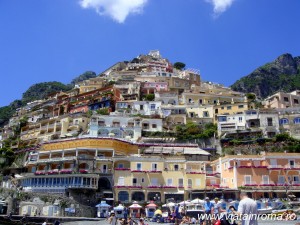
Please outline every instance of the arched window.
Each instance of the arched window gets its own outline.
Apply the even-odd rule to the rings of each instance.
[[[300,124],[300,117],[296,117],[294,120],[294,124]]]
[[[279,124],[282,125],[288,124],[289,122],[290,121],[286,118],[283,118],[279,120]]]
[[[127,191],[120,191],[118,194],[118,200],[122,202],[129,201],[129,195]]]
[[[142,192],[134,192],[132,195],[132,201],[145,201],[145,194]]]

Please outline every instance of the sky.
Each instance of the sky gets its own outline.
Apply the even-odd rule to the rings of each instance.
[[[56,81],[68,83],[75,77],[87,71],[94,71],[98,74],[117,62],[132,59],[141,54],[146,54],[151,50],[160,50],[161,55],[174,63],[178,61],[185,63],[187,68],[199,69],[203,80],[221,83],[228,86],[240,78],[250,73],[258,67],[277,58],[281,54],[290,53],[294,56],[300,56],[300,31],[299,27],[300,19],[300,0],[294,0],[118,0],[0,0],[0,76],[1,80],[0,97],[0,106],[4,106],[16,99],[21,99],[23,93],[32,85],[39,82]]]

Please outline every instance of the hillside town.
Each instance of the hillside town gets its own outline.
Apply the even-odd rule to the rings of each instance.
[[[1,128],[0,137],[1,156],[0,161],[2,176],[0,209],[20,215],[41,216],[76,216],[97,217],[95,205],[104,201],[110,205],[130,205],[134,202],[144,206],[152,202],[161,205],[170,202],[179,202],[208,197],[212,199],[216,197],[225,201],[238,200],[240,190],[250,192],[253,199],[263,199],[286,198],[290,195],[300,197],[300,107],[300,91],[296,90],[290,93],[278,92],[264,99],[259,99],[252,93],[241,93],[219,84],[202,80],[199,69],[189,69],[180,63],[173,63],[162,57],[158,50],[154,50],[145,55],[140,55],[130,61],[118,62],[95,77],[80,82],[70,91],[53,93],[42,99],[27,103],[24,107],[19,108],[6,125]]]

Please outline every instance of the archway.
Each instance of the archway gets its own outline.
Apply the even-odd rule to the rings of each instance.
[[[127,191],[120,191],[118,194],[118,201],[123,202],[128,202],[129,200],[129,195]]]
[[[132,201],[145,201],[145,194],[142,192],[136,192],[132,193]]]
[[[108,178],[104,177],[100,177],[102,178],[99,178],[98,183],[98,189],[99,191],[104,190],[111,190],[112,188],[111,184]]]

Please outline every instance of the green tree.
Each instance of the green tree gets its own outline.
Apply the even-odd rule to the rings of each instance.
[[[104,115],[109,115],[109,112],[108,108],[101,108],[96,110],[97,114]]]
[[[148,94],[145,96],[145,100],[148,101],[153,101],[155,99],[155,95],[153,94]]]
[[[173,67],[179,70],[183,70],[185,68],[186,64],[181,62],[178,62],[174,63]]]

